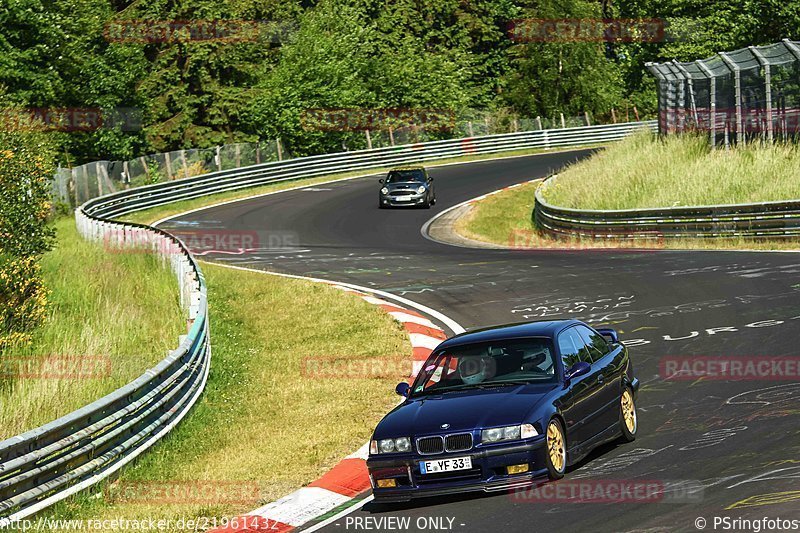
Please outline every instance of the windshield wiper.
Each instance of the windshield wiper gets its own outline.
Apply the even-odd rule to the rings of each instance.
[[[436,394],[444,392],[451,392],[475,388],[482,389],[495,388],[512,385],[528,384],[531,382],[527,380],[508,380],[504,381],[487,382],[472,384],[463,384],[425,390],[415,393],[413,396]]]

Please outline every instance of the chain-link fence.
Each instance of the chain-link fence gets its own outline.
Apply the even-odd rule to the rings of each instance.
[[[242,143],[230,144],[207,149],[189,149],[142,156],[128,161],[97,161],[71,168],[58,168],[53,183],[53,194],[57,201],[75,207],[95,197],[132,187],[193,176],[219,170],[226,170],[289,158],[279,141],[267,141],[258,143]]]
[[[71,168],[58,168],[53,184],[53,193],[56,201],[75,208],[90,199],[131,187],[173,180],[220,170],[225,170],[290,158],[285,145],[278,140],[255,143],[237,143],[206,149],[191,149],[142,156],[128,161],[97,161]],[[495,134],[589,126],[596,122],[588,112],[580,116],[565,116],[560,113],[552,117],[540,117],[524,118],[505,112],[478,110],[469,110],[450,121],[445,128],[439,127],[428,129],[423,125],[406,124],[395,127],[384,124],[371,130],[367,129],[347,130],[347,124],[326,124],[326,130],[335,134],[351,130],[348,141],[342,143],[342,150],[348,151],[419,143],[433,140],[466,138]],[[609,117],[613,123],[639,120],[639,113],[633,107],[634,113],[611,110]]]
[[[775,44],[719,53],[711,58],[684,63],[676,61],[658,64],[648,63],[647,68],[658,79],[659,133],[664,134],[689,131],[707,132],[713,146],[758,140],[771,141],[778,139],[786,140],[800,136],[800,43],[786,40]]]

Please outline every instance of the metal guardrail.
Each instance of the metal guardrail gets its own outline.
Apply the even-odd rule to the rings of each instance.
[[[585,238],[599,240],[620,240],[643,239],[739,237],[754,238],[800,237],[800,200],[743,204],[641,209],[635,210],[588,210],[559,207],[548,203],[544,198],[547,187],[551,186],[556,176],[548,178],[536,191],[533,215],[534,225],[553,237]]]
[[[467,155],[487,154],[531,148],[551,148],[597,144],[621,139],[638,127],[655,128],[656,121],[504,134],[299,158],[214,173],[117,192],[87,201],[75,213],[78,229],[85,238],[121,248],[142,247],[153,251],[169,262],[180,283],[182,305],[187,310],[191,324],[188,334],[168,357],[134,381],[85,407],[45,425],[0,443],[0,528],[39,511],[109,476],[155,443],[182,419],[195,402],[204,388],[210,365],[210,354],[206,289],[202,273],[186,247],[175,237],[161,230],[143,225],[113,221],[115,217],[167,203],[299,178],[414,163]]]
[[[453,157],[487,154],[508,151],[539,148],[543,149],[604,143],[620,139],[639,128],[656,129],[657,121],[649,121],[551,130],[545,130],[430,142],[385,148],[304,157],[204,175],[122,191],[86,202],[99,216],[113,218],[138,210],[183,200],[271,183],[331,173],[339,173],[405,164],[420,163]]]
[[[197,400],[204,387],[210,367],[210,354],[205,283],[201,272],[185,247],[175,238],[163,231],[142,225],[117,223],[96,217],[94,211],[103,204],[100,198],[94,208],[83,206],[75,212],[78,230],[87,240],[104,240],[106,245],[119,248],[142,247],[159,255],[170,264],[179,281],[182,306],[187,312],[190,324],[188,333],[165,359],[130,383],[85,407],[35,429],[0,442],[0,528],[37,512],[109,476],[154,444],[180,421]]]

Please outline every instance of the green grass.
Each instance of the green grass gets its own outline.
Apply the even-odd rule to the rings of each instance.
[[[800,198],[800,153],[796,147],[787,145],[761,146],[752,145],[742,149],[710,151],[706,138],[670,137],[662,141],[646,132],[628,138],[563,171],[547,189],[546,199],[554,205],[598,209],[615,209],[723,203],[737,203]],[[541,182],[537,181],[495,194],[477,202],[469,212],[455,223],[455,232],[475,240],[520,248],[620,248],[796,250],[800,247],[796,239],[756,240],[742,238],[720,239],[686,239],[642,240],[614,243],[584,239],[552,239],[536,231],[532,222],[535,190]]]
[[[504,191],[494,194],[481,200],[463,217],[456,221],[455,228],[456,232],[468,238],[480,241],[513,246],[517,235],[523,234],[527,235],[532,229],[531,215],[534,204],[534,192],[542,180],[538,180]]]
[[[31,345],[4,350],[0,380],[0,439],[12,436],[55,419],[97,399],[134,379],[166,356],[168,351],[177,347],[180,335],[186,333],[186,320],[179,306],[177,283],[171,272],[152,256],[138,253],[110,253],[100,244],[89,243],[78,236],[73,218],[63,218],[56,221],[57,246],[43,257],[42,264],[45,283],[50,292],[48,315],[45,325],[35,331]]]
[[[610,147],[586,161],[575,164],[563,171],[545,192],[545,199],[552,204],[565,207],[591,209],[623,209],[741,203],[800,199],[800,150],[795,144],[751,144],[740,148],[711,150],[706,136],[672,136],[661,139],[650,133],[640,133]]]
[[[321,182],[368,174],[388,171],[390,167],[377,167],[372,169],[365,169],[355,172],[332,174],[259,186],[236,191],[218,193],[194,199],[181,201],[129,214],[121,218],[127,221],[148,224],[183,212],[208,206],[222,202],[245,198],[270,192],[274,192],[302,186],[310,186]],[[476,161],[500,157],[531,155],[546,152],[554,152],[559,150],[547,151],[540,149],[525,149],[493,154],[455,157],[422,164],[428,168],[432,168],[449,163]],[[596,145],[579,147],[582,149],[596,146]]]
[[[95,487],[46,512],[57,518],[140,518],[221,517],[248,511],[265,502],[279,498],[317,478],[339,460],[366,442],[379,419],[398,402],[393,387],[411,368],[411,347],[401,326],[379,308],[327,285],[201,264],[208,284],[212,343],[212,368],[204,395],[184,421],[158,445],[122,472],[115,485]],[[256,485],[258,494],[251,500],[213,505],[189,501],[167,504],[160,501],[131,503],[112,500],[113,488],[143,482],[167,487],[172,481],[221,483],[221,490],[227,494],[251,493],[241,488]],[[306,360],[319,361],[331,357],[344,361],[376,361],[381,374],[361,379],[347,375],[338,378],[303,371]]]

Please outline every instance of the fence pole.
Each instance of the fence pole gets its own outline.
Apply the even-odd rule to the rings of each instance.
[[[587,126],[591,126],[590,116],[589,115],[588,111],[585,111],[584,113],[586,124]]]
[[[739,67],[725,52],[720,52],[719,55],[727,66],[734,76],[735,102],[736,126],[737,131],[736,134],[737,143],[744,144],[742,112],[741,76]]]
[[[281,139],[278,137],[276,140],[276,146],[278,154],[278,160],[281,161],[283,160],[282,148]]]
[[[215,150],[215,161],[217,168],[218,172],[222,170],[221,157],[221,147],[216,145]]]
[[[709,80],[710,85],[709,100],[709,118],[710,140],[712,149],[714,149],[716,144],[716,78],[711,70],[704,64],[702,60],[698,60],[696,63],[701,71],[702,71]]]
[[[371,138],[370,130],[366,128],[365,133],[367,145],[367,148],[371,150],[373,148]]]
[[[536,120],[538,130],[542,130],[544,129],[542,123],[541,117],[537,115]]]
[[[673,60],[673,64],[680,72],[684,77],[686,81],[688,88],[690,100],[690,106],[693,119],[696,126],[698,123],[698,119],[696,102],[692,76],[677,60]]]
[[[168,178],[169,180],[173,180],[172,174],[171,159],[170,154],[169,152],[165,152],[165,160]]]
[[[395,146],[395,144],[393,132],[393,127],[390,125],[388,129],[390,140],[390,142],[391,146]]]
[[[562,113],[560,113],[560,117],[562,129],[565,129],[566,127],[564,114]]]
[[[474,133],[473,128],[472,121],[468,121],[467,124],[468,125],[468,129],[469,137],[474,137]]]
[[[255,151],[256,155],[256,164],[260,164],[261,163],[261,159],[260,142],[255,142],[256,147]]]
[[[236,168],[240,168],[241,166],[241,152],[240,143],[235,143],[235,158]]]
[[[757,48],[751,45],[749,49],[758,60],[761,65],[764,69],[764,76],[767,118],[767,133],[769,141],[773,142],[773,115],[772,102],[771,79],[771,73],[770,64]]]
[[[615,125],[617,122],[616,117],[615,110],[613,107],[611,110],[612,121]]]
[[[188,177],[189,175],[188,167],[185,155],[185,151],[183,148],[180,152],[180,156],[184,173],[184,177]]]

